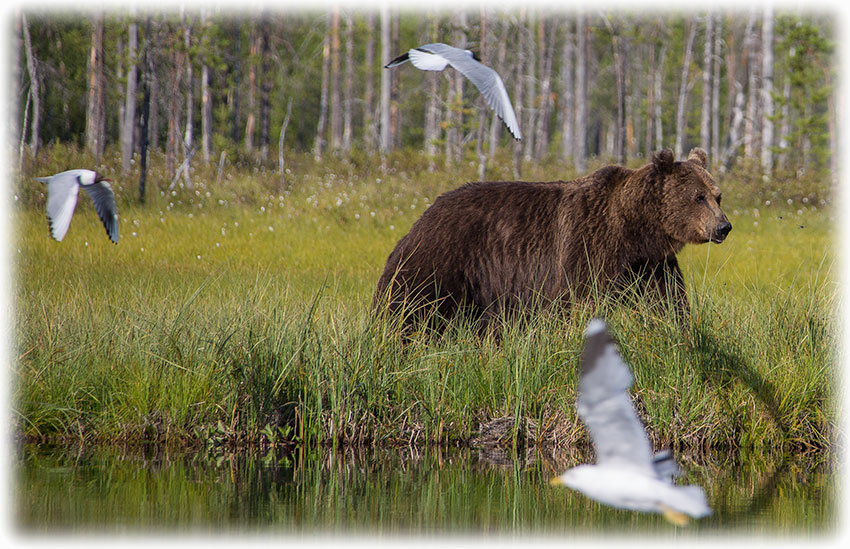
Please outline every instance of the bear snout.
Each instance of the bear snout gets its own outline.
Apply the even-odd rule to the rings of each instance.
[[[727,220],[718,224],[715,228],[714,234],[710,241],[718,244],[723,242],[730,231],[731,231],[732,227],[731,223]]]

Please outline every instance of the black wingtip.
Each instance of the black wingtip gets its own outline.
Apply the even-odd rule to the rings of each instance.
[[[404,54],[400,55],[392,60],[384,66],[385,69],[389,69],[404,63],[409,60],[409,52],[405,52]]]

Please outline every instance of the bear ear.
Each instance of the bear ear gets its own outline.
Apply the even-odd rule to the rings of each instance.
[[[668,149],[663,149],[653,154],[652,161],[655,168],[659,173],[665,174],[671,172],[674,164],[675,160],[672,150]]]
[[[707,169],[708,164],[706,151],[702,148],[696,147],[691,150],[688,157],[688,161],[692,162],[696,164],[705,169]]]

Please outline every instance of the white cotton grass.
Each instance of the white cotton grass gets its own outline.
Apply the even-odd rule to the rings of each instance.
[[[686,525],[690,517],[699,518],[712,514],[704,493],[700,486],[681,486],[673,484],[673,478],[679,471],[670,451],[653,453],[643,425],[638,418],[627,391],[634,379],[628,366],[622,359],[604,321],[595,318],[589,324],[584,335],[584,347],[581,359],[581,376],[578,389],[577,407],[579,415],[588,428],[597,456],[597,464],[583,464],[568,470],[549,482],[554,485],[564,485],[602,503],[615,507],[637,511],[661,513],[674,524]]]

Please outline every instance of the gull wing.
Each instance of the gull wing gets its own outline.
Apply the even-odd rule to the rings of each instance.
[[[443,70],[448,63],[471,81],[482,94],[490,107],[504,123],[515,139],[521,140],[521,134],[516,116],[506,89],[502,80],[496,71],[474,59],[468,51],[457,48],[440,43],[435,43],[422,46],[409,52],[410,59],[414,66],[423,70]]]
[[[602,319],[593,319],[585,332],[584,347],[581,358],[581,377],[578,390],[577,407],[579,415],[588,428],[595,448],[598,464],[617,463],[647,470],[651,475],[656,475],[651,448],[643,426],[636,413],[627,391],[634,380],[629,367],[622,359]]]
[[[93,184],[84,186],[92,200],[99,216],[106,229],[107,234],[114,243],[118,244],[118,218],[113,189],[106,181],[99,181]]]
[[[445,57],[439,54],[432,52],[428,48],[436,44],[430,44],[419,48],[412,49],[406,54],[413,65],[420,70],[435,71],[442,71],[450,63]],[[394,66],[392,61],[389,66]],[[398,59],[405,56],[401,56]]]
[[[48,196],[46,210],[52,237],[58,241],[62,240],[67,233],[76,204],[80,185],[76,174],[64,172],[49,178],[36,178],[42,182],[46,182],[48,186]]]

